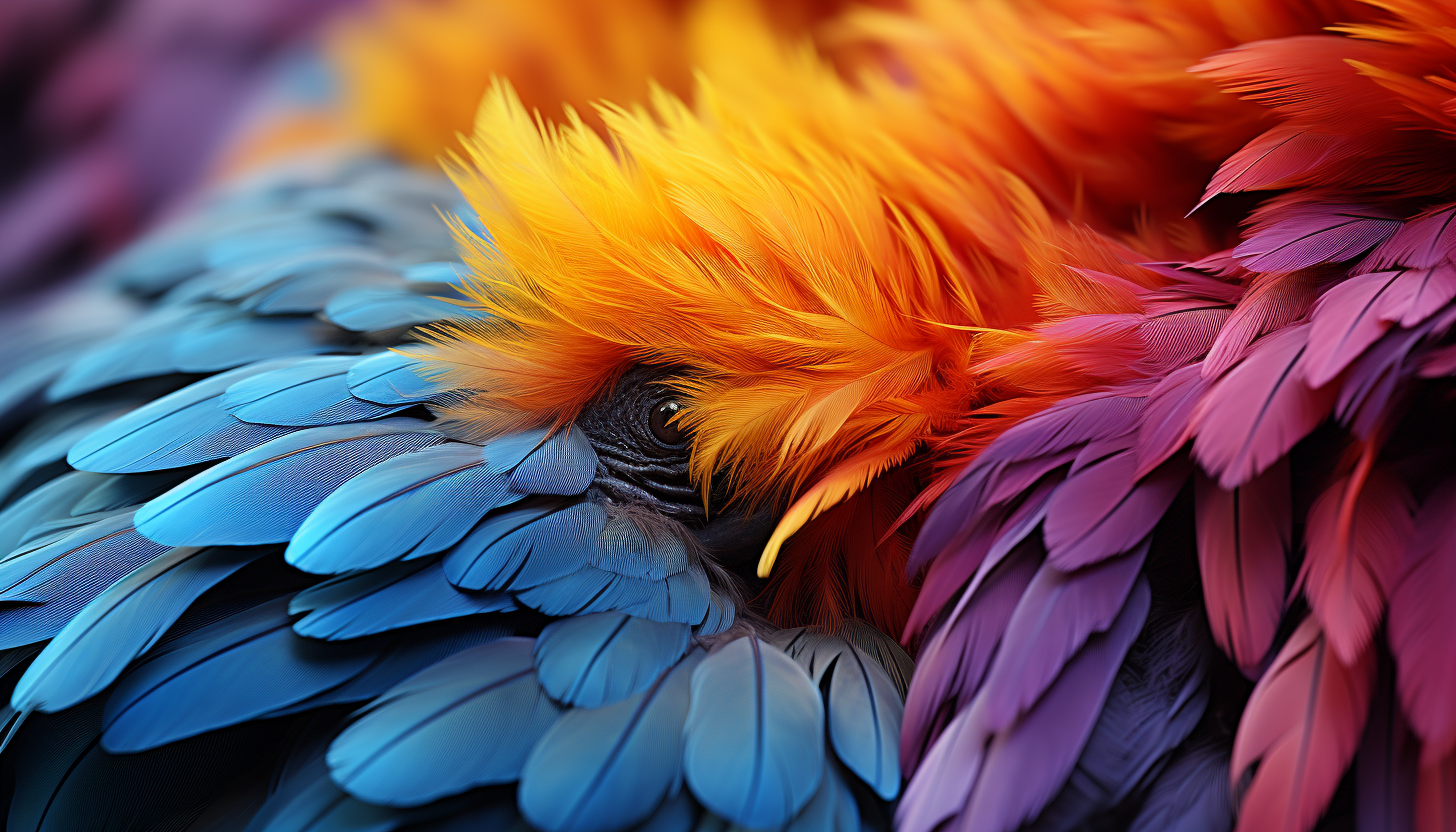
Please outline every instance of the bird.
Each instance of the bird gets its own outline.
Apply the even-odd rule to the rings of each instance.
[[[914,0],[901,4],[625,3],[573,16],[564,5],[398,1],[340,19],[316,63],[285,80],[235,136],[208,191],[85,278],[7,316],[0,423],[12,436],[0,459],[0,666],[10,692],[0,762],[13,776],[6,828],[286,830],[1092,829],[1447,828],[1441,477],[1430,443],[1442,396],[1444,156],[1448,12],[1419,3]],[[493,19],[515,39],[473,33]]]

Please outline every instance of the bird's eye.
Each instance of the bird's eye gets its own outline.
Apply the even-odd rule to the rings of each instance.
[[[649,430],[658,441],[667,446],[677,446],[683,443],[686,438],[686,433],[671,421],[681,412],[681,403],[675,399],[666,399],[657,402],[651,406],[648,421]]]

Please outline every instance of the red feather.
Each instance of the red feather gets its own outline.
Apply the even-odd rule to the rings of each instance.
[[[1259,765],[1242,801],[1236,832],[1308,832],[1326,808],[1355,753],[1367,717],[1375,671],[1373,651],[1366,651],[1352,667],[1342,663],[1329,644],[1314,617],[1309,617],[1298,627],[1252,693],[1235,738],[1230,775],[1236,783],[1255,762]]]
[[[1245,359],[1210,388],[1193,415],[1195,438],[1193,450],[1197,460],[1227,489],[1238,487],[1272,465],[1327,417],[1336,395],[1334,385],[1312,390],[1293,369],[1306,349],[1310,326],[1299,325],[1268,335],[1252,348]]]
[[[1449,481],[1426,500],[1415,520],[1415,535],[1404,562],[1402,572],[1391,597],[1388,636],[1396,662],[1397,680],[1401,701],[1413,728],[1424,742],[1423,757],[1427,765],[1456,751],[1456,554],[1456,481]]]
[[[1246,674],[1255,675],[1271,647],[1282,612],[1285,590],[1286,554],[1291,543],[1292,518],[1288,461],[1282,460],[1240,488],[1226,491],[1200,472],[1195,479],[1195,509],[1199,560],[1205,602],[1213,638]]]
[[[1400,561],[1412,538],[1414,501],[1403,481],[1380,469],[1369,470],[1372,451],[1368,448],[1355,472],[1336,481],[1316,500],[1308,516],[1305,535],[1307,551],[1302,574],[1305,593],[1330,642],[1342,661],[1350,663],[1366,651],[1400,569]]]

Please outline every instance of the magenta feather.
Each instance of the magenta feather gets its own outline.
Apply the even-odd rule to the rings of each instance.
[[[1298,325],[1273,333],[1254,346],[1246,358],[1213,385],[1197,407],[1193,419],[1195,432],[1194,457],[1226,488],[1238,487],[1269,467],[1326,418],[1334,401],[1333,386],[1311,390],[1293,369],[1307,348],[1309,325]]]
[[[1456,749],[1456,637],[1456,534],[1456,480],[1449,480],[1426,499],[1415,520],[1415,533],[1390,600],[1388,637],[1395,660],[1400,699],[1413,728],[1423,740],[1423,763],[1429,766]]]
[[[1313,131],[1293,124],[1285,124],[1272,129],[1252,141],[1222,164],[1207,186],[1199,207],[1219,194],[1281,187],[1347,152],[1348,138],[1337,134]]]
[[[1214,640],[1246,674],[1256,675],[1270,649],[1283,611],[1286,575],[1286,554],[1291,544],[1292,519],[1289,465],[1282,460],[1238,489],[1226,490],[1199,472],[1195,480],[1195,513],[1199,561],[1206,611]]]
[[[1351,278],[1330,289],[1317,302],[1311,316],[1309,346],[1298,367],[1311,387],[1319,387],[1331,381],[1385,333],[1391,324],[1382,314],[1389,292],[1398,281],[1400,272],[1371,273]]]
[[[1361,265],[1363,270],[1381,270],[1395,267],[1430,268],[1449,261],[1456,255],[1456,206],[1446,205],[1428,211],[1417,217],[1404,223],[1398,231],[1370,253]]]

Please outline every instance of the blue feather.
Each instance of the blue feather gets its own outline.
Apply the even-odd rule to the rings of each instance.
[[[215,290],[214,297],[232,302],[242,301],[272,287],[281,281],[290,281],[320,272],[328,273],[337,271],[352,275],[361,270],[386,274],[396,281],[399,277],[386,268],[386,261],[377,250],[363,245],[337,245],[333,246],[312,247],[251,263],[231,265],[216,271],[230,279]]]
[[[248,296],[238,306],[257,315],[313,314],[324,310],[335,297],[368,287],[398,286],[402,282],[398,273],[390,269],[369,265],[340,265],[318,267],[290,276]]]
[[[661,580],[684,571],[689,567],[685,542],[673,533],[649,534],[626,516],[616,515],[607,522],[599,534],[592,565],[623,576],[648,580]]]
[[[329,300],[324,310],[325,317],[340,328],[356,332],[377,332],[453,319],[479,317],[479,313],[468,307],[401,288],[357,288],[339,293]]]
[[[500,589],[538,585],[573,573],[589,563],[589,550],[605,523],[605,514],[599,506],[589,503],[562,504],[556,501],[528,501],[489,514],[444,557],[444,568],[451,583],[466,589]]]
[[[522,771],[518,797],[520,809],[533,825],[549,832],[612,832],[648,819],[663,801],[679,790],[682,777],[682,731],[688,709],[690,677],[705,654],[697,650],[669,671],[659,673],[629,697],[600,708],[581,708],[564,713],[535,746]]]
[[[826,765],[825,776],[818,790],[803,811],[785,828],[783,832],[858,832],[861,827],[861,818],[851,790],[837,766],[831,763]]]
[[[292,365],[299,359],[282,359],[251,365],[205,379],[151,402],[116,419],[84,437],[69,449],[67,461],[76,469],[109,473],[129,473],[181,467],[233,456],[287,432],[285,428],[245,424],[228,414],[222,405],[222,397],[230,385],[254,376]]]
[[[127,408],[114,403],[98,402],[91,404],[79,404],[47,410],[46,418],[36,420],[12,440],[0,460],[0,502],[4,501],[12,492],[39,470],[64,460],[70,447],[87,435],[123,413]]]
[[[92,600],[57,634],[25,672],[12,693],[11,706],[20,712],[53,712],[69,708],[96,694],[117,678],[131,661],[152,647],[200,594],[268,551],[256,548],[171,549],[129,573]]]
[[[259,809],[243,832],[392,832],[408,821],[407,816],[399,810],[370,805],[354,799],[337,788],[328,777],[327,770],[320,766],[315,777],[286,785]]]
[[[85,606],[123,576],[160,555],[166,548],[140,536],[132,527],[132,516],[128,512],[85,526],[56,541],[0,563],[0,621],[0,649],[32,643],[53,637]]]
[[[558,620],[543,629],[535,644],[536,667],[541,686],[556,700],[581,708],[599,708],[645,690],[687,651],[691,637],[690,627],[679,624],[653,622],[616,612],[606,612]]]
[[[89,349],[68,366],[47,389],[47,398],[54,403],[125,381],[168,374],[177,371],[172,348],[189,327],[236,315],[230,308],[213,305],[180,307],[161,307],[124,329],[119,334]]]
[[[509,482],[511,489],[519,493],[570,496],[581,494],[592,482],[598,466],[597,456],[582,430],[571,427],[557,432],[536,447],[512,469]],[[485,456],[494,467],[502,462],[497,455],[504,442],[497,440],[485,445]]]
[[[322,642],[304,638],[293,632],[285,601],[278,598],[164,644],[121,678],[106,705],[102,743],[109,751],[120,753],[139,751],[254,719],[279,716],[329,705],[369,700],[422,669],[453,654],[503,636],[507,629],[497,625],[440,629],[433,635],[413,631],[381,641]]]
[[[418,560],[390,565],[363,573],[336,578],[299,593],[290,604],[290,613],[309,612],[294,624],[294,631],[306,637],[333,640],[350,639],[412,625],[462,616],[514,610],[516,606],[507,594],[459,590],[448,582],[438,562]]]
[[[800,629],[778,632],[772,640],[807,670],[814,682],[825,691],[827,720],[831,745],[840,760],[886,801],[895,800],[902,782],[899,761],[900,730],[904,709],[903,702],[891,678],[874,659],[840,637]]]
[[[347,387],[347,373],[360,359],[353,356],[307,358],[287,368],[247,378],[228,387],[222,398],[222,407],[240,421],[266,425],[317,426],[380,418],[404,409],[410,405],[383,406],[354,397]]]
[[[188,329],[180,333],[172,349],[173,364],[177,370],[190,373],[211,373],[267,359],[341,351],[341,347],[332,341],[334,331],[328,324],[311,318],[234,317],[208,326]]]
[[[717,592],[710,593],[708,610],[702,623],[697,626],[696,633],[700,636],[710,636],[719,634],[727,630],[734,623],[736,615],[735,605],[732,599]]]
[[[206,250],[206,263],[209,268],[237,270],[250,266],[279,263],[301,256],[305,257],[343,246],[351,246],[365,241],[366,233],[357,226],[320,217],[310,212],[285,213],[276,211],[265,215],[264,222],[216,237]]]
[[[40,524],[69,516],[73,505],[106,478],[100,475],[71,471],[31,491],[0,511],[0,557],[9,554],[28,538],[31,531]]]
[[[825,764],[824,709],[818,691],[800,666],[775,647],[750,636],[729,643],[703,661],[691,676],[691,704],[685,728],[684,772],[689,787],[707,808],[736,824],[757,828],[786,824],[808,804],[823,780]]]
[[[478,446],[453,441],[383,461],[345,483],[323,500],[301,525],[286,549],[286,562],[305,571],[327,574],[373,568],[398,559],[434,554],[455,544],[490,510],[521,499],[507,490],[504,477],[487,469]]]
[[[363,715],[333,742],[326,757],[335,782],[347,792],[367,802],[395,806],[417,806],[482,785],[511,782],[518,779],[529,752],[558,716],[559,710],[536,682],[529,639],[510,638],[459,653],[406,680],[375,701]]]
[[[71,515],[77,517],[100,512],[107,512],[137,507],[172,488],[186,478],[186,473],[175,470],[166,471],[103,476],[100,483],[90,490],[71,507]]]
[[[362,399],[384,405],[412,404],[427,401],[450,388],[439,382],[425,377],[425,367],[420,359],[394,352],[385,352],[364,358],[348,372],[347,381],[351,394]]]
[[[1189,747],[1175,756],[1151,787],[1141,808],[1129,827],[1129,832],[1228,832],[1233,828],[1236,805],[1229,785],[1229,752],[1227,748],[1201,744]]]
[[[422,283],[439,283],[459,286],[463,283],[462,274],[468,274],[469,270],[463,263],[454,261],[434,261],[411,265],[403,270],[404,277],[407,281]]]
[[[146,504],[137,514],[138,529],[150,538],[172,545],[245,545],[289,541],[311,511],[345,481],[386,459],[443,442],[445,438],[422,420],[399,417],[375,422],[313,428],[287,434],[214,466]]]
[[[648,820],[633,828],[632,832],[695,832],[700,829],[708,830],[698,825],[703,813],[702,809],[685,788],[666,800]]]
[[[710,591],[706,577],[697,566],[662,581],[650,581],[625,577],[586,565],[572,574],[516,592],[517,600],[524,605],[552,616],[577,615],[596,612],[619,611],[654,621],[699,624],[706,615]]]

